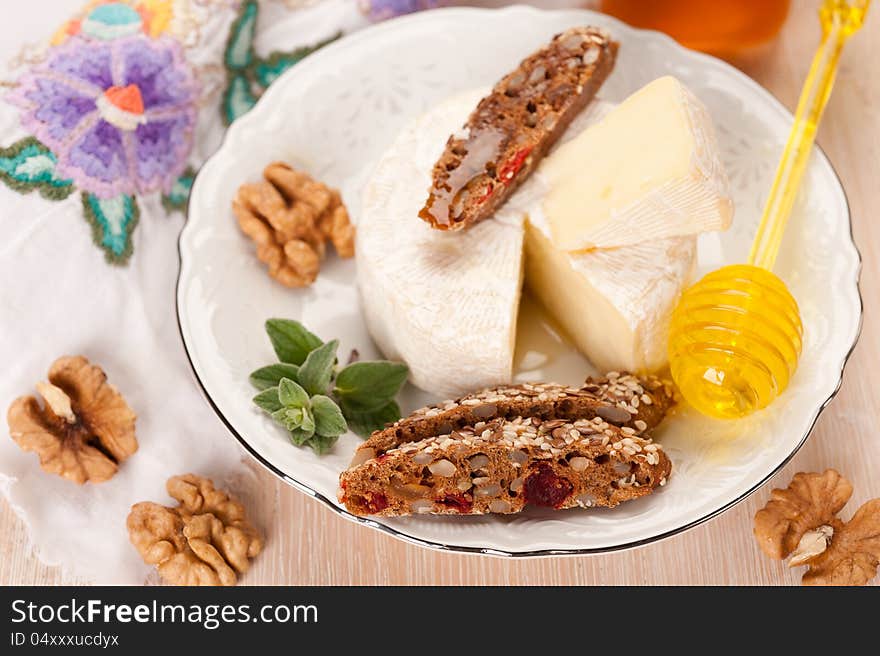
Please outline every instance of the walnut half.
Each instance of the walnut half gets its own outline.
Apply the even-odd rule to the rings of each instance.
[[[837,472],[830,469],[822,473],[796,473],[787,489],[772,489],[771,497],[766,506],[755,515],[755,535],[761,548],[767,556],[776,559],[785,558],[796,549],[803,535],[808,531],[830,523],[848,501],[853,491],[852,485]]]
[[[36,452],[44,470],[80,484],[90,481],[96,483],[108,480],[116,473],[119,464],[136,452],[138,446],[135,434],[135,414],[115,388],[109,384],[102,369],[81,356],[61,357],[53,363],[48,374],[49,383],[38,383],[36,387],[44,402],[42,406],[34,396],[23,396],[14,401],[8,411],[7,419],[12,437],[23,450]]]
[[[250,560],[262,551],[263,541],[257,531],[247,519],[243,505],[226,493],[216,489],[211,480],[190,474],[170,478],[166,485],[168,493],[180,503],[172,509],[149,501],[133,505],[127,520],[130,540],[147,563],[156,565],[163,580],[174,585],[235,585],[237,576],[247,571]]]
[[[240,228],[255,244],[258,258],[268,267],[271,276],[287,287],[305,287],[315,282],[325,253],[325,242],[330,241],[340,256],[346,258],[353,257],[355,232],[339,192],[283,163],[275,162],[265,168],[263,181],[241,185],[233,201],[232,206]]]
[[[787,488],[772,490],[770,502],[755,515],[755,535],[762,550],[771,558],[782,559],[791,555],[789,566],[805,565],[809,567],[802,580],[805,585],[864,585],[874,577],[880,564],[880,499],[874,499],[862,505],[849,522],[844,523],[836,516],[852,495],[852,485],[835,470],[830,469],[822,473],[797,473]]]

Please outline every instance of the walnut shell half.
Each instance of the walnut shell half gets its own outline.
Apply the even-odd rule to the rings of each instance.
[[[754,534],[762,551],[771,558],[782,559],[795,550],[804,534],[823,525],[829,525],[849,499],[853,491],[852,485],[835,470],[829,469],[822,473],[796,473],[787,489],[773,489],[770,501],[755,516]]]
[[[848,522],[844,522],[836,516],[852,495],[852,485],[835,470],[830,469],[822,473],[797,473],[788,488],[772,490],[770,502],[755,515],[755,534],[761,548],[769,556],[780,559],[791,555],[789,566],[807,565],[809,569],[803,576],[802,581],[804,585],[864,585],[876,575],[880,559],[880,498],[864,503]]]
[[[67,356],[54,361],[49,371],[49,383],[38,383],[37,388],[44,401],[42,406],[34,396],[24,396],[15,400],[8,410],[7,419],[12,437],[23,450],[37,452],[43,469],[77,483],[106,481],[116,473],[119,464],[136,452],[138,446],[135,434],[135,414],[118,391],[109,383],[102,369],[81,356]]]
[[[163,580],[174,585],[235,585],[238,576],[247,571],[251,559],[259,554],[263,546],[262,538],[246,517],[243,505],[226,493],[216,489],[211,480],[190,474],[170,478],[166,485],[168,493],[180,503],[177,507],[169,508],[152,502],[142,502],[133,506],[127,520],[130,539],[146,563],[156,565]]]

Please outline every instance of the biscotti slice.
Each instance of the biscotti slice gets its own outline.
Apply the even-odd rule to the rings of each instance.
[[[674,402],[673,384],[653,376],[639,377],[626,373],[610,372],[607,377],[598,379],[589,378],[582,387],[570,387],[553,383],[510,385],[483,390],[461,398],[422,408],[382,430],[376,432],[358,448],[352,461],[352,466],[381,455],[403,443],[417,441],[497,418],[533,417],[540,420],[555,419],[577,420],[598,417],[616,425],[625,426],[640,434],[658,425]]]
[[[445,149],[433,169],[433,179],[427,202],[418,215],[433,227],[442,230],[458,230],[490,217],[529,175],[579,112],[585,108],[613,68],[618,46],[603,29],[592,27],[577,27],[558,35],[545,47],[525,59],[516,70],[500,80],[489,95],[481,100],[462,130],[449,138]]]
[[[660,446],[628,427],[617,427],[597,417],[593,419],[543,421],[535,418],[496,419],[442,435],[404,444],[342,473],[340,480],[339,500],[354,515],[399,516],[413,514],[475,515],[489,513],[516,514],[529,505],[559,509],[577,507],[614,507],[620,503],[647,495],[666,483],[671,470],[671,462]]]

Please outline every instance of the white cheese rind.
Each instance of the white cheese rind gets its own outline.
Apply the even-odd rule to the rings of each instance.
[[[522,283],[523,221],[522,213],[502,211],[494,218],[480,223],[466,231],[449,233],[433,230],[416,215],[426,199],[431,180],[431,170],[447,139],[465,120],[483,93],[475,92],[447,101],[405,128],[380,162],[364,192],[362,213],[358,222],[356,252],[359,285],[368,329],[385,357],[407,362],[414,385],[438,395],[452,398],[475,389],[507,383],[512,377],[516,322]]]
[[[704,105],[678,80],[667,76],[656,80],[636,92],[600,121],[574,137],[544,160],[536,174],[547,190],[542,204],[556,245],[562,250],[580,251],[596,248],[614,248],[651,240],[694,235],[707,231],[727,229],[732,219],[733,206],[711,119]]]

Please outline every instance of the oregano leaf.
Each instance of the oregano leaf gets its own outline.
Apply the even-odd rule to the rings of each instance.
[[[338,398],[344,399],[349,406],[364,411],[377,410],[387,405],[390,400],[394,399],[407,379],[409,371],[405,364],[386,361],[360,361],[346,366],[336,377],[334,393]]]
[[[396,422],[401,416],[400,408],[396,401],[391,401],[379,408],[372,410],[363,410],[356,406],[352,406],[341,400],[340,405],[349,429],[363,438],[369,437],[374,431],[383,429],[386,424]]]
[[[253,402],[259,407],[268,413],[273,413],[283,408],[279,398],[278,387],[273,387],[265,390],[253,397]]]
[[[294,365],[302,365],[309,353],[322,345],[322,340],[308,330],[298,321],[283,319],[268,319],[265,324],[265,328],[276,354],[281,362]]]
[[[281,363],[266,366],[256,370],[250,374],[249,379],[253,386],[260,390],[278,386],[282,378],[287,378],[296,381],[298,378],[299,367],[293,364]]]
[[[338,436],[331,436],[318,434],[316,433],[312,438],[308,440],[307,444],[314,450],[317,455],[323,455],[329,452],[338,440]]]
[[[333,374],[333,370],[339,343],[338,340],[332,340],[310,352],[299,370],[298,379],[303,388],[311,395],[324,394],[328,391]]]
[[[309,396],[304,388],[296,382],[287,378],[282,378],[278,387],[278,396],[282,406],[296,408],[307,408],[309,404]]]
[[[348,428],[346,421],[339,406],[329,397],[322,395],[317,395],[312,397],[311,401],[312,411],[315,422],[315,430],[317,434],[336,437],[346,432]]]
[[[316,430],[316,423],[314,417],[312,413],[309,409],[303,409],[303,412],[300,424],[300,429],[310,434],[314,434]]]
[[[273,413],[272,416],[275,421],[285,427],[286,429],[291,430],[298,428],[302,425],[304,410],[300,408],[283,408]]]
[[[314,437],[314,433],[305,430],[301,428],[296,428],[289,431],[290,441],[297,446],[303,446],[309,442]]]

